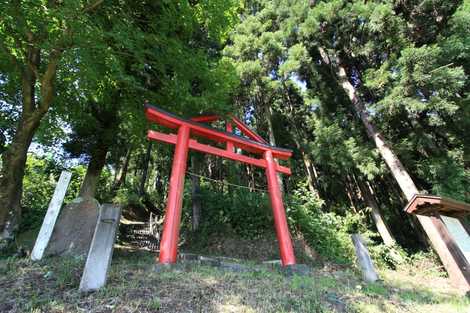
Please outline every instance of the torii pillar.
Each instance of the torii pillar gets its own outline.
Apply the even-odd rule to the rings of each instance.
[[[150,130],[148,134],[149,139],[175,144],[175,149],[171,173],[163,231],[160,247],[160,253],[158,261],[161,264],[171,264],[176,262],[181,215],[184,184],[189,149],[195,150],[258,166],[264,168],[266,173],[268,188],[274,219],[276,235],[278,240],[281,260],[283,266],[295,265],[296,261],[291,238],[289,231],[279,184],[277,177],[277,173],[291,174],[290,169],[279,165],[274,158],[288,159],[292,155],[292,151],[271,146],[263,139],[242,122],[233,116],[231,122],[227,122],[227,132],[220,131],[200,123],[218,120],[219,116],[209,116],[197,117],[190,120],[183,119],[150,105],[146,105],[146,115],[149,120],[172,129],[177,129],[177,135],[160,133]],[[189,138],[192,134],[227,144],[225,149],[200,143],[196,140]],[[235,147],[240,148],[253,153],[263,155],[262,159],[252,158],[234,151]],[[232,134],[232,121],[241,132],[249,137],[249,139]]]

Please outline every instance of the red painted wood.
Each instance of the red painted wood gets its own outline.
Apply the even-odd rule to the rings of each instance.
[[[269,144],[263,138],[253,131],[243,122],[237,118],[233,116],[232,115],[232,120],[237,127],[240,131],[251,139],[264,144]]]
[[[227,142],[226,146],[226,150],[230,152],[234,152],[234,146],[232,142]],[[229,133],[233,133],[233,128],[231,123],[229,122],[227,122],[226,125],[226,132]]]
[[[245,155],[239,154],[215,147],[199,143],[199,142],[193,139],[189,139],[189,148],[198,151],[207,153],[245,163],[253,165],[260,167],[265,168],[267,167],[265,159],[256,159]],[[173,134],[166,134],[150,130],[148,132],[148,138],[154,140],[160,141],[171,144],[176,144],[177,136]],[[288,168],[275,163],[276,171],[284,174],[291,175],[291,170]]]
[[[191,121],[198,122],[204,122],[206,123],[215,121],[220,119],[221,118],[217,115],[207,115],[205,116],[198,116],[190,118]]]
[[[192,134],[223,143],[232,142],[234,146],[253,153],[262,154],[266,151],[270,150],[275,158],[282,159],[287,159],[292,156],[292,152],[293,151],[270,146],[269,145],[253,141],[208,127],[191,121],[184,120],[158,109],[148,106],[146,107],[146,115],[148,119],[166,127],[174,129],[182,125],[188,126],[191,130]]]
[[[241,132],[249,138],[253,140],[264,144],[268,144],[268,142],[266,141],[260,136],[255,132],[248,127],[244,122],[237,118],[231,115],[231,119]],[[201,122],[206,123],[216,121],[216,120],[220,120],[220,116],[216,115],[206,115],[202,116],[198,116],[190,118],[191,121],[197,122]],[[232,130],[225,130],[229,133],[232,133]]]
[[[254,165],[259,167],[266,168],[267,166],[265,160],[252,158],[244,155],[231,152],[227,152],[226,150],[199,143],[195,140],[190,140],[190,148],[196,150],[207,153],[246,163]],[[291,170],[288,168],[275,163],[275,167],[276,171],[284,174],[291,175]]]
[[[296,264],[295,256],[286,218],[285,211],[282,199],[282,194],[280,190],[279,182],[276,174],[275,163],[272,152],[267,150],[264,155],[264,156],[267,163],[266,172],[268,187],[274,219],[275,224],[275,228],[280,250],[281,261],[283,266],[292,265]]]
[[[182,203],[185,175],[186,170],[189,146],[190,129],[187,125],[183,125],[179,128],[176,142],[169,188],[167,202],[162,238],[160,244],[160,250],[159,261],[161,264],[177,262],[176,261],[181,215]]]
[[[162,237],[160,248],[159,263],[172,263],[176,262],[185,174],[189,149],[192,149],[265,168],[268,183],[268,187],[280,250],[282,265],[286,266],[296,264],[291,238],[289,232],[278,179],[277,172],[291,174],[290,169],[279,165],[273,158],[287,159],[292,155],[292,151],[271,146],[242,122],[234,117],[232,120],[242,132],[253,140],[246,139],[232,134],[232,125],[229,121],[226,127],[227,132],[222,132],[196,122],[208,122],[216,120],[218,116],[206,116],[196,117],[191,120],[184,120],[162,110],[146,105],[146,115],[148,119],[168,128],[178,129],[178,135],[170,134],[165,134],[149,130],[148,135],[149,139],[175,144],[175,148]],[[222,149],[212,146],[200,143],[196,140],[190,138],[191,134],[226,144],[226,149]],[[233,152],[235,147],[259,154],[263,154],[263,159],[257,159]]]

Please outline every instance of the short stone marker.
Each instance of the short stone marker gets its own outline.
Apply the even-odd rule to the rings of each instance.
[[[101,207],[100,212],[86,262],[80,284],[79,290],[85,292],[99,289],[105,285],[109,266],[111,262],[114,242],[116,237],[116,230],[120,220],[121,208],[119,205],[109,204],[103,204]]]
[[[31,259],[35,261],[42,259],[45,250],[48,244],[50,239],[58,216],[65,196],[65,194],[71,179],[71,173],[67,171],[62,171],[54,192],[53,196],[51,200],[40,230],[38,235],[33,249],[31,255]]]
[[[371,258],[367,248],[363,239],[359,234],[354,234],[351,236],[354,245],[357,258],[359,264],[362,271],[363,278],[365,282],[374,282],[379,279],[375,269]]]

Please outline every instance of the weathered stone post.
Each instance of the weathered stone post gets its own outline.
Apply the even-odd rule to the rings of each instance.
[[[367,248],[362,237],[358,234],[354,234],[351,236],[354,245],[357,258],[359,264],[362,271],[364,281],[369,283],[377,281],[379,279],[375,269],[371,258]]]
[[[109,266],[111,262],[114,242],[116,237],[116,231],[119,224],[121,209],[119,205],[109,204],[103,204],[101,207],[100,212],[92,241],[81,280],[79,289],[84,292],[99,289],[105,285]]]
[[[33,249],[31,255],[31,259],[35,261],[42,259],[45,250],[47,246],[52,235],[53,230],[58,216],[69,184],[71,179],[71,173],[67,171],[63,171],[60,176],[59,180],[56,186],[53,196],[51,200],[40,230]]]

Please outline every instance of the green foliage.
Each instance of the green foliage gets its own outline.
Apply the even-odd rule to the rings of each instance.
[[[161,306],[161,300],[157,297],[153,297],[148,304],[148,307],[153,310],[160,310]]]
[[[329,260],[345,264],[353,263],[354,257],[350,234],[361,233],[365,238],[373,257],[380,266],[399,267],[407,257],[401,248],[380,245],[366,207],[375,200],[400,244],[413,246],[412,224],[401,214],[403,199],[368,135],[338,78],[339,65],[344,69],[377,130],[400,159],[420,190],[469,202],[470,96],[469,1],[287,1],[256,0],[246,1],[160,1],[149,3],[140,1],[102,2],[96,10],[81,14],[89,1],[20,1],[21,5],[5,2],[0,7],[0,153],[8,148],[22,111],[21,70],[29,48],[40,49],[41,62],[35,72],[43,74],[54,51],[62,51],[56,74],[54,104],[43,119],[33,140],[47,146],[65,150],[80,158],[72,169],[73,179],[65,202],[76,197],[86,170],[85,165],[100,147],[106,152],[96,195],[100,202],[117,201],[144,218],[151,212],[163,215],[174,147],[160,145],[146,158],[146,130],[150,128],[143,114],[142,104],[145,99],[183,117],[206,113],[237,115],[271,143],[295,150],[289,165],[293,173],[290,179],[283,179],[289,224],[293,232],[300,232],[318,253]],[[266,194],[220,185],[203,180],[201,184],[202,220],[199,236],[229,233],[255,240],[273,231],[270,205]],[[25,172],[22,229],[39,227],[62,167],[53,158],[42,158],[30,154]],[[244,165],[228,167],[218,159],[207,157],[199,174],[247,185],[265,186],[265,174]],[[191,218],[191,191],[188,179],[184,192],[183,230],[189,234]],[[115,181],[127,151],[131,151],[126,179],[118,189]],[[161,307],[157,297],[149,306]],[[34,96],[40,101],[42,96],[38,88]],[[65,275],[61,284],[66,285],[71,282]],[[216,122],[213,127],[224,127],[223,122]]]
[[[255,192],[247,192],[243,189],[235,188],[231,189],[230,192],[221,192],[216,189],[212,189],[210,185],[202,183],[201,186],[202,221],[199,232],[203,234],[218,233],[233,233],[243,238],[250,239],[255,239],[267,233],[272,233],[273,229],[273,220],[270,205],[266,194]],[[191,205],[190,201],[185,201],[185,210],[187,214],[186,224],[190,224]],[[187,193],[186,199],[190,198],[189,194]]]
[[[25,207],[24,212],[24,217],[22,225],[24,229],[36,228],[40,226],[44,217],[55,187],[56,178],[53,172],[54,168],[50,168],[52,161],[45,159],[37,159],[33,157],[29,157],[27,163],[24,183],[23,206]],[[47,168],[49,164],[49,170]]]
[[[427,181],[432,182],[432,193],[466,202],[470,202],[470,196],[468,192],[468,184],[470,181],[470,170],[462,166],[463,162],[462,152],[458,149],[453,151],[448,151],[447,155],[426,160],[419,165],[418,170],[421,175],[426,178]]]
[[[409,257],[407,253],[398,245],[388,246],[384,244],[377,244],[373,243],[368,245],[368,249],[375,264],[377,266],[380,268],[386,268],[395,269],[402,265],[406,263]]]
[[[351,131],[340,126],[338,122],[327,120],[316,116],[311,119],[315,133],[315,139],[310,144],[311,152],[317,161],[324,163],[328,163],[333,169],[339,173],[345,168],[355,168],[369,179],[372,179],[383,171],[377,161],[378,156],[376,151],[371,151],[370,147],[365,145],[357,139],[357,136],[352,136]]]
[[[369,230],[364,212],[348,212],[343,216],[330,212],[323,212],[324,201],[319,198],[317,194],[313,194],[307,190],[305,185],[301,185],[289,199],[287,214],[288,212],[289,223],[294,230],[300,232],[311,246],[323,257],[331,261],[344,264],[351,264],[356,259],[353,245],[351,239],[351,234],[360,233],[367,242],[367,245],[373,259],[379,267],[395,268],[399,265],[403,263],[407,256],[405,252],[398,246],[387,246],[383,244],[378,244],[371,239],[377,237],[377,234]]]
[[[57,288],[62,289],[67,289],[71,287],[78,287],[84,262],[84,259],[79,257],[63,257],[55,261],[57,262],[52,265],[46,275],[50,276],[48,278],[52,277],[55,281]]]
[[[352,230],[357,227],[358,220],[353,215],[351,220],[331,212],[324,212],[320,209],[324,202],[318,196],[309,192],[305,186],[301,186],[289,200],[287,213],[291,227],[302,233],[309,244],[322,256],[331,261],[348,264],[353,260],[353,248],[348,231]]]
[[[23,219],[20,228],[24,230],[39,228],[45,216],[47,209],[61,172],[63,169],[55,160],[47,157],[38,157],[31,153],[27,160],[25,177],[24,181],[22,206],[23,208]],[[65,203],[69,202],[77,196],[85,170],[83,166],[77,166],[71,169],[72,174],[72,178],[64,200]]]
[[[118,203],[123,205],[124,206],[138,207],[142,207],[143,205],[141,197],[137,194],[133,188],[125,187],[119,189],[116,193],[115,197],[112,199],[113,203]]]
[[[194,13],[198,22],[208,34],[209,38],[219,41],[223,41],[227,39],[229,32],[237,22],[237,11],[241,3],[237,1],[233,0],[228,1],[224,0],[215,1],[205,0],[203,1],[198,1],[194,7]]]

